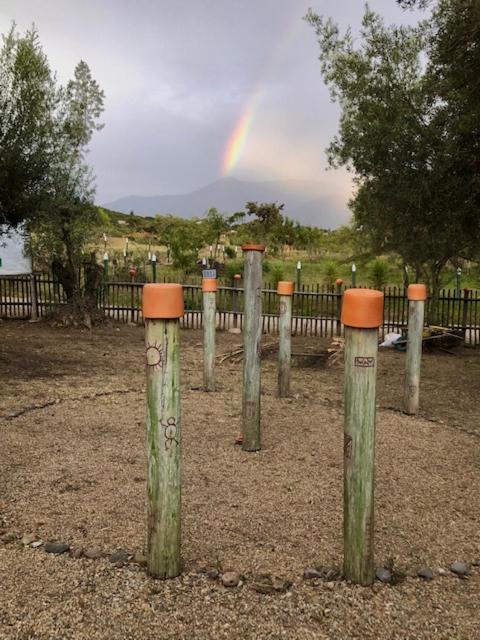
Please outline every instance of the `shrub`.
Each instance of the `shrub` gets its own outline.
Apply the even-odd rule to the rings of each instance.
[[[389,267],[385,260],[377,258],[370,264],[369,273],[370,282],[372,286],[376,289],[381,289],[387,285],[389,278]]]

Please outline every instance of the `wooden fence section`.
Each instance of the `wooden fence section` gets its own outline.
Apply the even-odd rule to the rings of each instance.
[[[39,318],[46,316],[59,306],[67,302],[61,286],[49,275],[11,276],[0,277],[0,318],[30,318],[32,314],[32,291]],[[314,287],[304,286],[293,297],[292,329],[295,334],[331,337],[341,334],[340,316],[342,295],[333,287],[318,285]],[[455,291],[450,289],[441,291],[438,303],[438,318],[441,326],[464,329],[469,344],[480,344],[480,292],[476,290]],[[122,322],[138,323],[142,321],[141,309],[143,284],[126,282],[105,282],[98,293],[98,305],[109,318]],[[243,326],[243,288],[223,286],[219,288],[217,299],[217,327],[222,330]],[[408,301],[404,287],[387,287],[385,291],[385,310],[382,334],[394,331],[400,333],[406,329],[408,317]],[[202,328],[202,293],[199,284],[184,284],[186,316],[181,320],[183,328]],[[278,333],[278,297],[275,289],[268,285],[262,290],[263,302],[263,330],[267,333]],[[430,299],[427,303],[427,314],[431,303]]]

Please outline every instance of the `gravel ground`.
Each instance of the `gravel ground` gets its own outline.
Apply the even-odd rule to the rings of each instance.
[[[16,639],[311,638],[406,638],[480,639],[480,567],[471,563],[480,559],[479,523],[480,417],[473,410],[480,388],[480,353],[466,348],[457,355],[429,354],[424,357],[421,418],[407,417],[399,413],[404,354],[385,352],[380,355],[376,461],[376,565],[392,567],[397,584],[360,588],[335,579],[303,579],[304,568],[342,566],[342,370],[296,366],[292,372],[292,398],[279,400],[275,397],[276,369],[274,356],[263,361],[263,406],[264,446],[261,452],[247,455],[232,443],[240,425],[241,366],[226,361],[218,368],[219,392],[207,395],[201,392],[201,333],[192,331],[182,333],[183,487],[183,576],[166,582],[149,579],[140,563],[111,563],[108,558],[92,559],[51,555],[22,543],[31,540],[67,542],[74,554],[80,549],[143,554],[145,531],[145,491],[143,330],[139,327],[104,327],[91,331],[53,329],[46,324],[0,322],[0,405],[2,444],[0,456],[0,638]],[[264,574],[279,576],[288,588],[268,595],[255,591]],[[239,587],[225,588],[216,573],[235,571],[243,577]],[[470,575],[461,580],[447,569],[456,560],[469,563]],[[219,354],[241,343],[238,336],[219,334]],[[294,351],[323,344],[319,338],[295,339]],[[416,577],[417,570],[430,566],[436,576],[428,583]]]

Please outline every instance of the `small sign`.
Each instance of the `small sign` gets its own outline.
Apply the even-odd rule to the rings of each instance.
[[[208,279],[216,279],[217,275],[217,273],[216,269],[204,269],[206,270],[202,270],[202,277]]]
[[[375,358],[373,357],[355,357],[354,362],[354,366],[358,367],[367,368],[374,367],[375,365]]]

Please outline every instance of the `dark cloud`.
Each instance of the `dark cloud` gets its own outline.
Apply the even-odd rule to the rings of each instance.
[[[223,155],[228,138],[247,104],[255,97],[252,124],[241,159],[232,172],[235,176],[261,180],[288,177],[325,180],[325,147],[337,129],[338,109],[330,100],[319,73],[318,52],[313,31],[301,18],[309,7],[357,29],[365,6],[360,0],[174,0],[24,0],[0,0],[0,31],[5,32],[13,19],[21,31],[35,21],[47,56],[63,82],[69,78],[78,59],[86,60],[106,94],[105,128],[93,140],[89,157],[97,176],[97,201],[104,202],[131,193],[147,195],[188,191],[221,177]],[[415,22],[417,14],[400,12],[394,0],[373,0],[369,4],[389,21]],[[339,186],[339,197],[348,200],[348,179],[343,172],[326,176]]]

